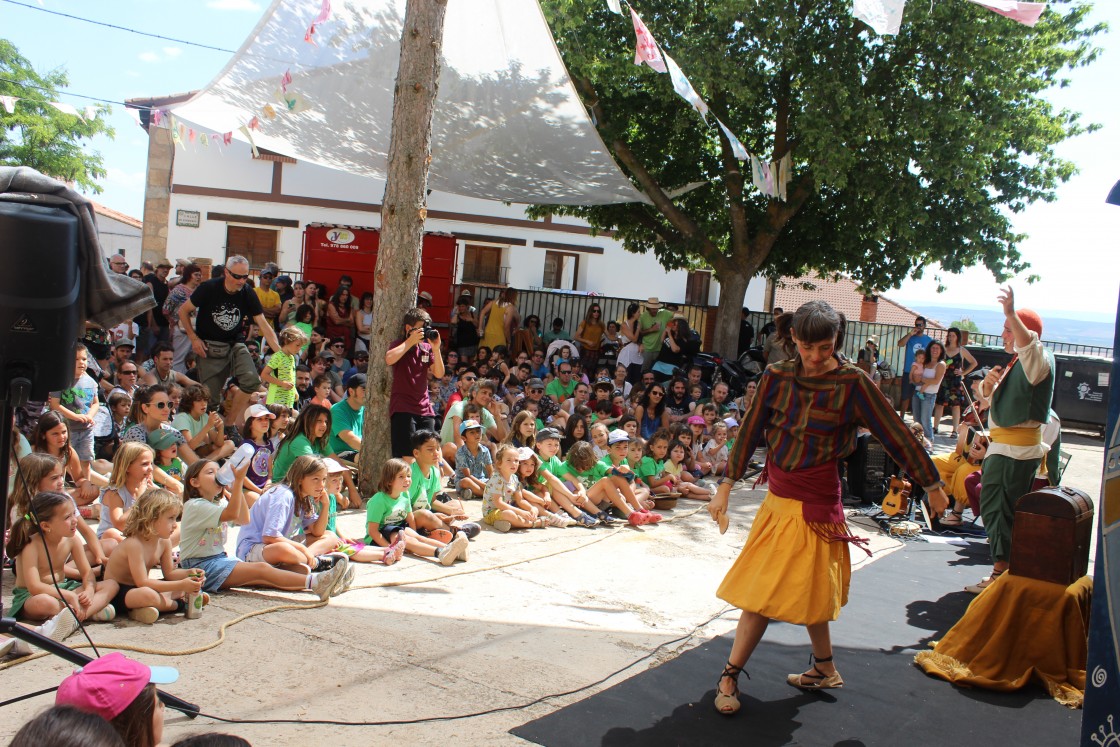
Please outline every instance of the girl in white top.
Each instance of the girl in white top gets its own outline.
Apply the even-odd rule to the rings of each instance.
[[[922,426],[926,439],[932,441],[934,435],[933,416],[936,403],[937,394],[946,371],[945,355],[942,343],[933,340],[926,348],[921,368],[920,378],[914,381],[918,391],[916,396],[918,403],[916,420]],[[919,365],[916,361],[922,357],[920,353],[916,355],[915,367]],[[916,378],[912,374],[912,381]]]
[[[128,514],[136,499],[154,486],[153,477],[154,451],[145,443],[123,441],[114,456],[113,467],[109,480],[110,486],[104,490],[101,496],[101,515],[97,532],[104,554],[110,556],[114,548],[124,540],[123,531],[127,522]],[[174,546],[178,544],[178,533],[176,532]]]

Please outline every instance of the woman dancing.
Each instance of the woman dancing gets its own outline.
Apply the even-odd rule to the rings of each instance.
[[[806,626],[813,646],[809,671],[787,676],[788,684],[808,691],[841,687],[844,683],[834,664],[829,627],[847,600],[850,575],[849,543],[867,544],[850,533],[841,506],[838,460],[855,450],[858,426],[867,427],[918,485],[924,486],[936,516],[948,503],[937,470],[869,377],[853,364],[842,363],[836,353],[843,344],[845,319],[825,302],[812,301],[799,308],[792,318],[793,359],[769,366],[760,379],[758,390],[734,448],[726,473],[708,510],[717,522],[726,511],[731,486],[740,479],[764,431],[769,451],[762,481],[769,480],[769,491],[753,523],[746,545],[719,588],[718,597],[742,609],[730,657],[717,685],[715,705],[720,714],[731,715],[740,710],[738,678],[772,619]]]

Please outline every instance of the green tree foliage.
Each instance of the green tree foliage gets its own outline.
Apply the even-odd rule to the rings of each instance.
[[[981,333],[981,331],[977,324],[969,318],[962,318],[952,322],[947,327],[955,327],[965,332]]]
[[[732,349],[738,315],[748,280],[759,271],[773,277],[801,275],[809,270],[849,274],[866,289],[886,289],[935,262],[950,272],[982,263],[1000,280],[1025,268],[1009,216],[1036,200],[1053,200],[1055,187],[1075,173],[1074,165],[1055,156],[1054,145],[1088,130],[1075,112],[1055,110],[1042,96],[1048,88],[1066,85],[1065,72],[1093,61],[1100,51],[1090,41],[1104,26],[1087,26],[1088,6],[1053,3],[1033,30],[964,0],[908,3],[900,35],[881,38],[851,15],[851,0],[660,0],[635,6],[657,39],[681,67],[712,110],[763,161],[776,161],[789,152],[794,166],[786,203],[766,198],[751,186],[749,171],[734,158],[728,140],[675,94],[668,76],[634,65],[631,19],[609,13],[605,0],[547,0],[543,5],[574,82],[611,153],[653,203],[585,207],[537,206],[532,211],[580,216],[599,230],[613,230],[631,252],[652,252],[665,268],[710,266],[722,284],[716,349]],[[705,185],[672,199],[667,193],[695,181]]]
[[[48,103],[61,100],[57,91],[69,85],[65,70],[56,70],[40,75],[11,42],[0,38],[0,95],[19,97],[13,114],[0,107],[0,164],[11,166],[28,166],[55,178],[72,183],[85,190],[99,193],[101,189],[95,180],[106,174],[100,154],[89,149],[86,141],[99,133],[113,138],[114,131],[103,119],[111,110],[108,105],[97,105],[95,117],[87,119],[58,111]]]

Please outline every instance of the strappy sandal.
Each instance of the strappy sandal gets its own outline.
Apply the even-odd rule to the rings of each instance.
[[[963,523],[963,512],[954,510],[951,510],[948,515],[941,518],[939,523],[943,526],[952,527],[960,527]]]
[[[745,672],[742,667],[736,666],[728,662],[717,683],[716,694],[714,704],[717,711],[722,714],[728,716],[736,714],[740,708],[738,680],[738,674],[743,673],[750,679],[749,673]],[[735,684],[734,692],[729,695],[720,691],[719,686],[724,678],[731,678]]]
[[[787,675],[787,684],[808,691],[842,688],[844,683],[838,672],[827,676],[816,667],[816,663],[832,662],[834,657],[818,658],[810,654],[810,665],[814,673],[793,674]]]

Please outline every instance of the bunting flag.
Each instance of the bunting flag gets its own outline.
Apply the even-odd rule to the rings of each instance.
[[[155,126],[160,126],[163,118],[164,112],[158,109],[151,110],[151,117],[150,122]]]
[[[616,14],[622,15],[622,11],[620,3],[620,0],[607,0],[607,4],[609,9]]]
[[[776,184],[777,188],[777,197],[783,201],[787,201],[787,187],[792,178],[792,164],[791,153],[788,152],[775,164],[777,172]]]
[[[232,132],[227,132],[222,135],[222,141],[225,146],[230,146],[232,143]]]
[[[1030,27],[1035,26],[1046,7],[1047,2],[1022,2],[1014,0],[969,0],[974,3],[982,6],[996,13],[1014,20]]]
[[[209,136],[204,132],[199,133],[199,141],[203,147],[209,147]]]
[[[323,23],[329,18],[331,11],[331,5],[330,0],[321,0],[321,6],[320,11],[316,18],[313,20],[313,24],[316,25]]]
[[[15,103],[21,99],[13,96],[0,96],[0,102],[8,114],[13,114],[15,110]]]
[[[316,31],[315,25],[313,24],[309,26],[309,27],[304,37],[304,41],[313,45],[317,46],[316,42],[314,41],[313,36]]]
[[[139,110],[131,107],[126,107],[125,110],[128,115],[133,119],[136,124],[142,126],[141,118]],[[154,123],[154,117],[157,112],[158,111],[154,110],[151,112],[153,125]]]
[[[308,109],[309,107],[305,99],[299,94],[293,92],[288,93],[277,91],[277,97],[284,106],[284,109],[290,113],[299,113]]]
[[[184,125],[177,124],[173,116],[169,116],[169,128],[173,144],[182,146],[185,150],[181,129]]]
[[[776,193],[773,170],[771,168],[771,164],[767,162],[760,162],[762,173],[764,187],[761,192],[770,197],[774,197]]]
[[[48,102],[48,104],[63,113],[72,115],[81,118],[80,112],[71,104],[59,102]]]
[[[743,144],[739,140],[722,121],[716,118],[717,123],[727,138],[731,146],[733,152],[736,158],[741,161],[751,160],[753,164],[756,159],[750,155]]]
[[[254,116],[247,124],[248,129],[253,130],[258,130],[260,127],[259,117]]]
[[[640,65],[644,62],[657,72],[662,73],[668,72],[666,66],[656,42],[642,20],[631,7],[631,12],[636,38],[636,48],[634,65]]]
[[[899,31],[906,0],[854,0],[852,13],[855,17],[864,22],[880,35],[896,35]]]
[[[239,130],[246,138],[251,146],[252,152],[254,157],[259,157],[259,152],[252,137],[250,129],[250,125],[242,125]],[[256,121],[255,117],[252,121]]]
[[[751,175],[752,185],[761,192],[766,193],[766,184],[762,164],[759,158],[753,155],[749,156],[751,171]]]
[[[271,120],[275,119],[277,115],[277,110],[270,104],[266,104],[262,107],[261,112],[266,119]]]
[[[196,136],[196,131],[192,128],[188,128],[188,142],[194,143]]]
[[[287,86],[292,83],[292,77],[290,73],[290,70],[286,70],[281,78],[280,85],[282,93],[287,91]]]
[[[681,69],[666,52],[664,58],[674,90],[692,106],[701,116],[706,123],[706,116],[708,112],[708,106],[699,95]]]

